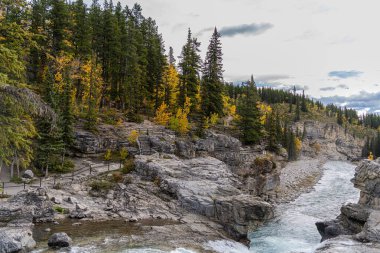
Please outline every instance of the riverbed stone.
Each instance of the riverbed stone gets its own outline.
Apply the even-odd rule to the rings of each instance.
[[[71,245],[72,241],[70,237],[65,233],[63,232],[59,232],[61,233],[55,233],[51,236],[50,237],[48,241],[48,246],[53,248],[57,248],[68,247]]]

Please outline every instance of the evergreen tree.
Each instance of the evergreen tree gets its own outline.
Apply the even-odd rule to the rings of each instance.
[[[68,43],[67,43],[69,36],[68,30],[69,26],[69,20],[70,20],[69,16],[68,7],[65,0],[51,0],[50,23],[52,47],[52,55],[56,57],[64,50],[68,50]]]
[[[292,130],[289,131],[288,144],[288,149],[287,147],[288,153],[288,160],[291,161],[295,161],[297,159],[296,146],[296,138]]]
[[[199,51],[200,44],[197,39],[192,37],[191,29],[188,30],[188,35],[186,44],[183,46],[180,58],[179,66],[180,74],[180,80],[178,101],[178,106],[181,107],[184,105],[186,97],[190,97],[191,107],[191,112],[194,112],[199,101],[198,94],[199,96],[199,87],[200,83],[199,72],[201,68],[201,59],[199,55],[200,49]]]
[[[174,51],[172,47],[170,45],[169,52],[169,65],[175,66],[176,62],[176,60],[174,56]]]
[[[307,106],[306,104],[306,100],[304,90],[303,91],[302,95],[301,110],[303,112],[308,112]]]
[[[300,104],[298,96],[296,99],[296,108],[294,121],[297,122],[300,120]]]
[[[202,84],[201,88],[202,102],[201,108],[203,113],[206,118],[213,114],[223,115],[223,101],[222,97],[223,87],[223,69],[222,48],[220,40],[220,35],[215,27],[208,49],[204,63],[203,69]]]
[[[253,144],[258,143],[262,135],[262,125],[260,121],[260,112],[257,107],[257,103],[259,100],[255,83],[251,80],[245,88],[246,90],[245,94],[239,100],[238,108],[238,113],[241,117],[238,123],[240,131],[241,129],[243,142],[246,144]]]

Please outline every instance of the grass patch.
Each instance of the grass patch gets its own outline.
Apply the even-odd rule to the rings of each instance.
[[[56,213],[64,214],[68,213],[68,210],[60,206],[56,205],[53,206],[54,211],[58,212]]]

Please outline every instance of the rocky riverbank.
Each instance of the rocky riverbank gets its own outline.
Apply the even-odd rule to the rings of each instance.
[[[131,123],[115,128],[110,126],[100,126],[99,134],[95,135],[78,128],[76,136],[75,148],[77,157],[98,156],[108,149],[116,150],[125,147],[135,156],[135,170],[116,180],[112,172],[105,172],[97,177],[84,180],[75,179],[70,183],[53,188],[28,190],[21,192],[0,206],[0,219],[3,235],[8,231],[16,236],[3,241],[11,240],[20,248],[26,250],[32,247],[31,227],[34,223],[68,219],[81,222],[120,221],[121,226],[129,227],[135,222],[158,220],[164,221],[161,226],[140,227],[144,233],[137,233],[128,239],[132,244],[142,246],[148,242],[152,246],[165,243],[167,249],[174,249],[179,245],[204,252],[207,242],[223,239],[228,240],[234,239],[247,244],[247,233],[274,216],[274,203],[293,200],[303,192],[310,190],[320,178],[327,151],[334,158],[348,155],[353,157],[357,155],[356,143],[349,145],[351,138],[343,135],[341,128],[314,123],[306,125],[308,129],[303,146],[303,155],[300,161],[286,163],[286,153],[274,154],[266,153],[262,146],[244,147],[239,140],[229,135],[211,131],[207,131],[204,138],[183,138],[175,136],[170,130],[146,122],[140,125]],[[138,146],[128,141],[128,135],[132,129],[139,129]],[[323,146],[323,152],[317,152],[318,144]],[[27,232],[12,232],[15,227]],[[3,244],[0,248],[5,247],[12,244]],[[102,183],[113,181],[111,185]]]
[[[316,252],[380,252],[380,203],[380,166],[379,161],[373,161],[365,160],[360,163],[356,169],[355,176],[352,180],[354,186],[360,190],[360,198],[358,204],[349,203],[342,206],[340,215],[335,220],[316,223],[317,228],[322,237],[323,242]],[[341,250],[343,246],[344,251]]]

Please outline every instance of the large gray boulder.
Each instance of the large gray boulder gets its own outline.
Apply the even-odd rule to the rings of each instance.
[[[30,179],[34,178],[34,174],[32,170],[27,170],[23,173],[22,178],[28,179]]]
[[[30,189],[22,191],[10,198],[7,202],[3,202],[0,206],[0,222],[5,223],[12,223],[13,225],[40,222],[48,222],[54,220],[54,214],[53,205],[47,196],[45,189],[41,188],[35,189]]]
[[[152,155],[148,156],[137,156],[135,161],[136,165],[135,171],[147,180],[158,182],[161,191],[178,200],[178,204],[185,209],[191,212],[215,219],[226,228],[231,235],[238,239],[245,238],[249,230],[255,228],[261,223],[273,217],[273,206],[264,201],[259,198],[245,194],[238,188],[242,186],[236,179],[225,163],[213,157],[199,157],[191,159],[181,159],[173,155],[163,158],[158,155]]]
[[[4,228],[0,228],[0,253],[12,253],[24,251],[29,251],[33,249],[36,245],[36,243],[33,238],[32,235],[32,231],[28,228],[18,228],[2,227]]]
[[[58,233],[56,233],[51,236],[48,241],[48,246],[53,248],[57,248],[68,247],[71,245],[72,241],[72,240],[66,233],[62,232]]]

